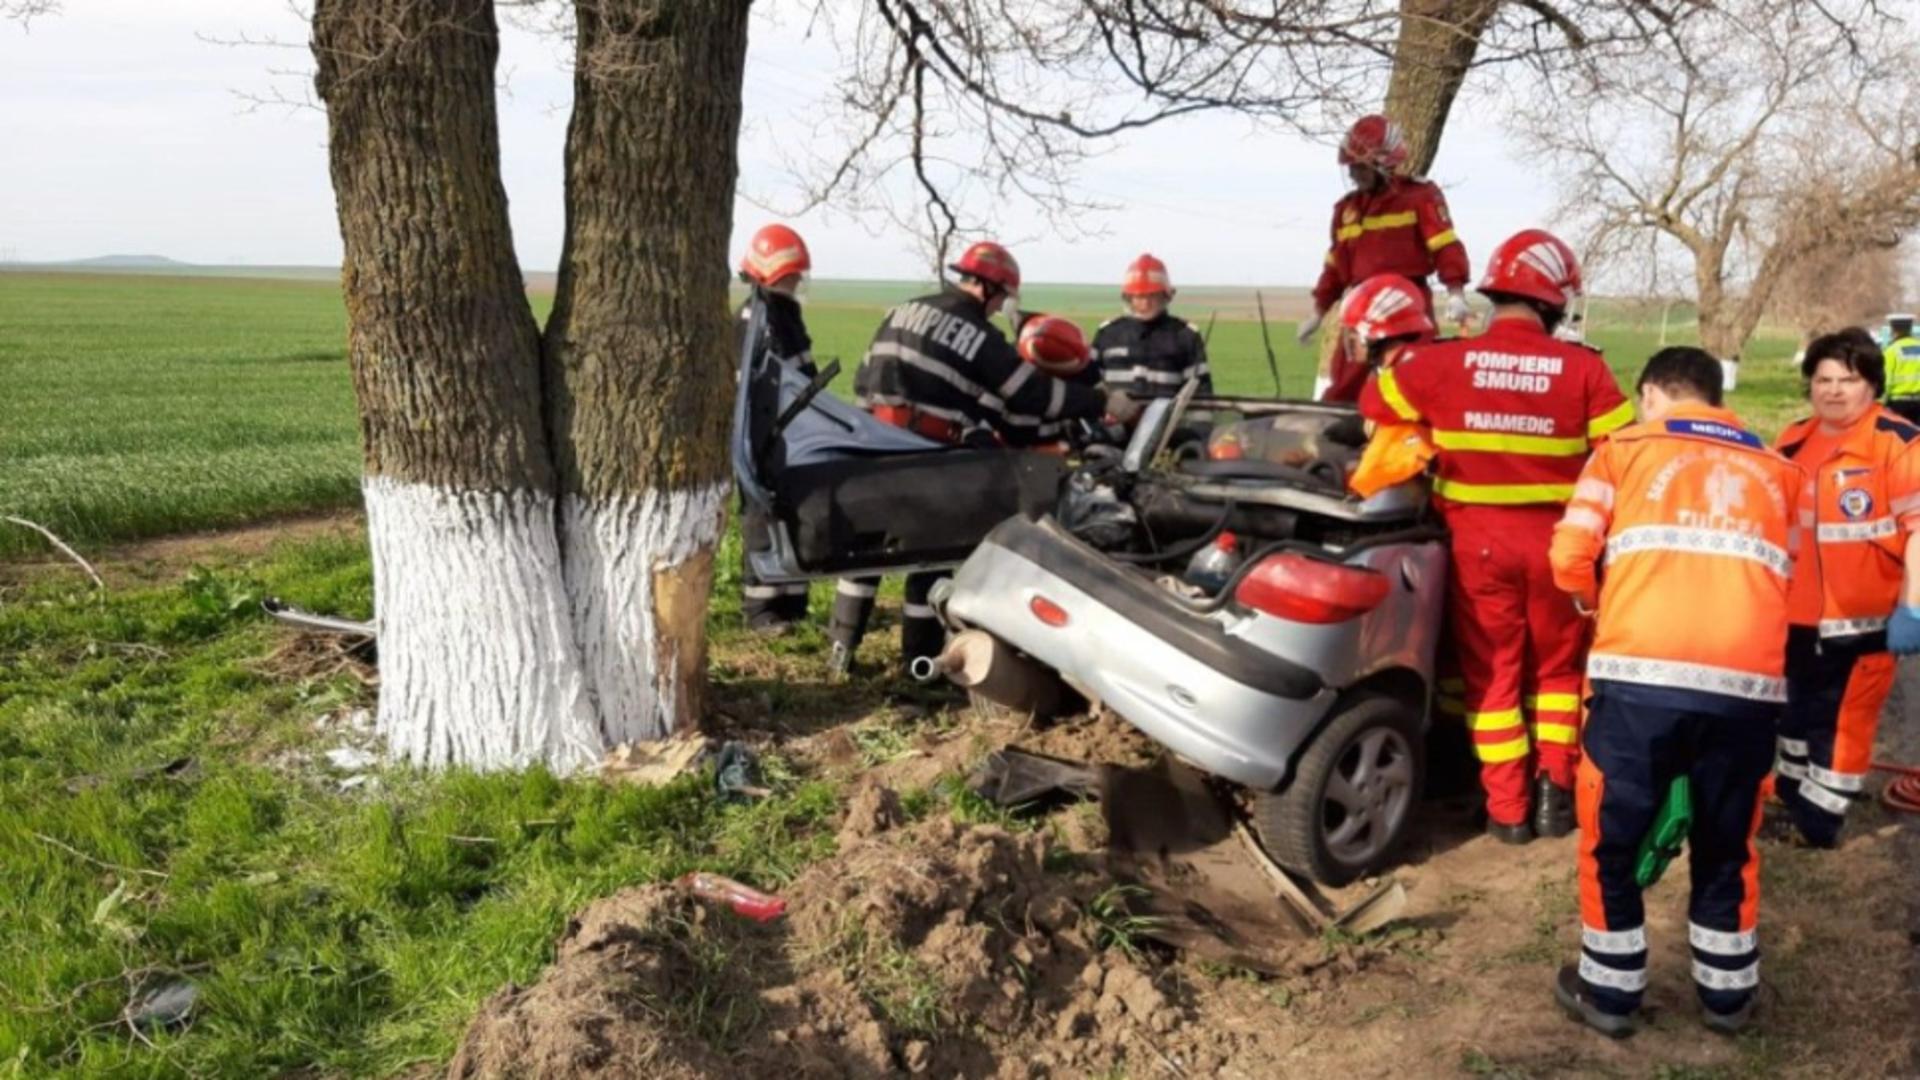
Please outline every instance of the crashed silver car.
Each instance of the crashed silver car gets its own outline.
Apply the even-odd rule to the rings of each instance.
[[[1424,747],[1446,571],[1444,535],[1426,516],[1424,486],[1416,481],[1359,501],[1345,492],[1346,469],[1359,454],[1358,424],[1351,408],[1300,402],[1183,396],[1152,405],[1123,457],[1081,466],[1054,516],[1011,517],[989,533],[934,601],[958,636],[946,664],[963,684],[992,676],[1033,700],[1033,683],[1049,673],[1120,716],[1188,762],[1250,792],[1253,823],[1276,861],[1327,884],[1341,884],[1387,864],[1410,827],[1424,784]],[[1212,429],[1279,433],[1290,447],[1286,463],[1165,453],[1170,432],[1187,428],[1188,410],[1213,416]],[[1179,573],[1193,553],[1229,528],[1250,551],[1233,575],[1211,593],[1182,581]],[[963,640],[970,629],[991,638]]]
[[[1266,399],[1195,396],[1195,387],[1149,405],[1125,449],[1083,437],[1074,456],[942,445],[883,423],[824,392],[835,370],[811,378],[761,345],[762,312],[750,303],[742,345],[732,458],[742,497],[768,520],[766,536],[745,554],[760,581],[774,583],[822,577],[959,567],[932,597],[955,637],[923,678],[944,673],[982,697],[1045,713],[1076,692],[1114,711],[1194,766],[1251,792],[1254,824],[1275,860],[1326,883],[1341,883],[1386,864],[1409,829],[1424,781],[1428,705],[1445,582],[1444,535],[1427,514],[1424,484],[1411,483],[1356,501],[1344,485],[1364,438],[1352,408]],[[1189,559],[1228,530],[1249,553],[1231,577],[1209,592],[1180,580]],[[1226,459],[1202,450],[1225,435],[1281,450]]]

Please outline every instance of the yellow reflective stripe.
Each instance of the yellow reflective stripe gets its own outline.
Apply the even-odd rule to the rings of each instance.
[[[1442,692],[1459,693],[1464,693],[1465,685],[1464,678],[1449,677],[1438,680],[1438,687]]]
[[[1437,251],[1457,241],[1456,232],[1452,229],[1448,229],[1426,240],[1429,251]]]
[[[1541,723],[1535,726],[1535,736],[1539,742],[1563,745],[1574,745],[1577,740],[1577,729],[1571,725]]]
[[[1377,377],[1379,389],[1382,397],[1395,414],[1408,422],[1418,422],[1421,418],[1419,411],[1409,403],[1398,386],[1396,376],[1391,368],[1382,368]]]
[[[1486,432],[1471,432],[1434,429],[1432,433],[1433,442],[1441,449],[1452,450],[1517,453],[1561,457],[1584,455],[1589,452],[1590,445],[1585,437],[1560,438],[1543,436]]]
[[[1481,762],[1487,764],[1497,764],[1525,757],[1530,749],[1527,738],[1523,735],[1511,740],[1489,744],[1475,744],[1476,755]]]
[[[1497,711],[1468,713],[1468,719],[1472,730],[1479,731],[1499,730],[1522,725],[1522,717],[1519,708]]]
[[[1464,702],[1456,698],[1442,696],[1436,699],[1435,709],[1444,715],[1464,717],[1466,713]]]
[[[1553,712],[1570,712],[1578,710],[1580,706],[1579,694],[1572,693],[1542,693],[1526,697],[1526,706],[1531,709]]]
[[[1413,226],[1417,224],[1417,215],[1415,211],[1405,211],[1397,213],[1364,217],[1357,222],[1340,226],[1335,233],[1337,240],[1346,240],[1358,237],[1366,232]]]
[[[1589,438],[1597,438],[1608,434],[1633,422],[1635,415],[1635,409],[1632,402],[1624,402],[1599,417],[1589,420],[1587,430]]]
[[[1572,495],[1574,484],[1517,484],[1513,485],[1475,484],[1436,477],[1433,488],[1435,494],[1459,503],[1494,505],[1509,505],[1566,502]]]

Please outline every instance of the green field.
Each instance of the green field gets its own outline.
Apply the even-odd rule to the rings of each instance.
[[[292,513],[352,505],[358,498],[359,441],[346,361],[344,312],[336,286],[324,281],[125,275],[2,273],[0,291],[0,512],[39,522],[79,546],[188,530],[224,527]],[[1183,296],[1182,313],[1203,326],[1218,311],[1209,347],[1218,388],[1226,393],[1269,394],[1274,388],[1249,290],[1196,288]],[[843,393],[885,306],[917,291],[907,282],[816,282],[807,313],[819,357],[841,359]],[[1768,431],[1776,430],[1792,412],[1798,381],[1781,361],[1792,350],[1792,338],[1776,334],[1756,341],[1735,405]],[[1074,316],[1090,329],[1117,308],[1106,286],[1034,286],[1026,290],[1028,307]],[[1594,336],[1626,380],[1658,343],[1656,330],[1610,321],[1602,306]],[[1274,320],[1269,326],[1287,395],[1305,395],[1312,383],[1312,356],[1293,342],[1294,322]],[[0,531],[0,555],[42,549],[39,537],[12,527]],[[1270,312],[1300,310],[1299,290],[1276,290],[1267,297]],[[549,297],[534,293],[535,309],[544,315]]]

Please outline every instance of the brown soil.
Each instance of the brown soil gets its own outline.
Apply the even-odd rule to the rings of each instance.
[[[150,583],[185,576],[196,565],[218,561],[236,561],[264,555],[281,542],[364,534],[364,516],[359,510],[340,510],[273,519],[236,529],[179,534],[117,545],[85,556],[110,586],[127,583]],[[0,560],[0,582],[21,581],[48,575],[71,573],[84,582],[83,572],[63,555],[52,553]]]
[[[895,793],[871,778],[853,786],[837,855],[813,867],[788,888],[789,918],[767,929],[685,899],[663,885],[631,891],[589,907],[561,943],[557,963],[535,986],[500,993],[476,1019],[450,1075],[863,1076],[1065,1077],[1070,1076],[1751,1076],[1908,1075],[1916,1050],[1908,894],[1915,872],[1900,859],[1901,826],[1877,806],[1864,809],[1844,850],[1830,854],[1779,844],[1764,845],[1765,1027],[1739,1041],[1708,1036],[1696,1021],[1685,943],[1686,868],[1679,864],[1648,898],[1655,945],[1647,1030],[1614,1044],[1563,1019],[1548,998],[1554,970],[1577,950],[1573,838],[1513,850],[1477,836],[1463,818],[1436,809],[1397,875],[1411,895],[1404,920],[1364,940],[1295,939],[1273,976],[1164,949],[1136,934],[1122,947],[1091,912],[1114,900],[1099,815],[1082,806],[1057,811],[1032,832],[956,823],[936,807],[929,819],[906,825]],[[1099,745],[1130,758],[1132,738],[1098,720],[1023,734],[1022,744],[1060,754]],[[979,746],[981,731],[1016,722],[1003,717],[972,721],[942,735],[937,745]]]

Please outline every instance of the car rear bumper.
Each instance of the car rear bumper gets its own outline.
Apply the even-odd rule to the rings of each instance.
[[[1158,587],[1069,536],[1051,522],[1014,519],[996,529],[957,572],[945,606],[950,618],[984,629],[1052,668],[1170,750],[1208,772],[1256,789],[1269,790],[1285,784],[1294,757],[1331,708],[1336,696],[1314,672],[1226,633],[1222,623],[1193,613]],[[1068,613],[1067,625],[1055,627],[1040,620],[1029,607],[1041,595]]]

